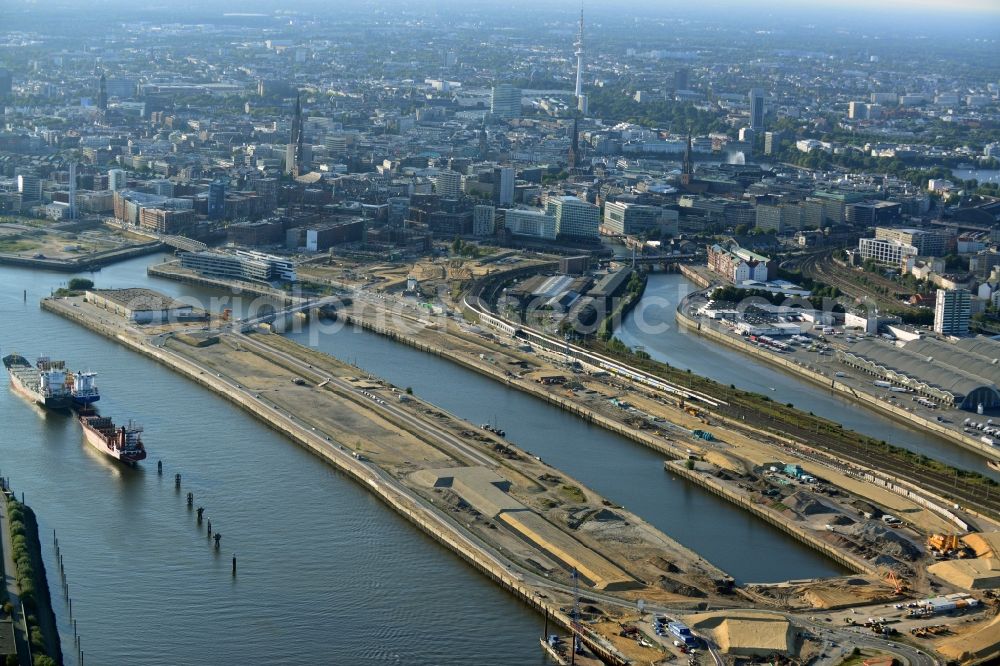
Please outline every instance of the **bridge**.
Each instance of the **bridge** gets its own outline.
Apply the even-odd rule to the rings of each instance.
[[[162,242],[167,245],[183,251],[192,252],[199,252],[207,250],[208,246],[203,242],[177,235],[160,235],[159,237]]]
[[[262,324],[272,324],[280,319],[288,320],[287,318],[299,313],[307,313],[311,311],[321,311],[326,308],[334,309],[351,304],[352,300],[349,296],[341,296],[336,295],[315,299],[304,299],[300,302],[255,318],[234,322],[230,325],[232,329],[238,329],[243,334]]]

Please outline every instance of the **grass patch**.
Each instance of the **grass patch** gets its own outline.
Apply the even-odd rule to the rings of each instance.
[[[15,253],[33,250],[39,248],[41,244],[33,241],[17,238],[4,238],[0,240],[0,252]]]
[[[560,494],[570,501],[580,503],[584,502],[586,498],[584,493],[579,487],[571,485],[562,485],[559,490]]]

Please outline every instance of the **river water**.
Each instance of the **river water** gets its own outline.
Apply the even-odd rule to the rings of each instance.
[[[101,411],[120,420],[132,417],[143,424],[150,458],[136,470],[111,463],[83,443],[79,426],[70,416],[47,413],[8,390],[6,372],[0,380],[0,470],[38,513],[44,555],[68,664],[73,664],[73,636],[52,547],[52,529],[57,530],[86,663],[103,665],[222,664],[460,664],[479,663],[545,664],[537,639],[543,619],[421,533],[356,484],[229,403],[158,364],[39,308],[37,300],[68,279],[63,275],[0,266],[0,343],[4,354],[15,350],[30,358],[42,353],[100,372]],[[176,296],[210,297],[212,292],[144,276],[149,256],[104,269],[93,276],[99,286],[149,286]],[[189,490],[223,536],[221,552],[215,552],[184,501]],[[232,552],[238,553],[238,577],[230,577]],[[173,473],[182,473],[182,491],[174,491]],[[164,476],[157,477],[155,460],[164,461]]]
[[[646,290],[638,306],[627,316],[615,333],[628,347],[642,346],[653,358],[739,388],[764,394],[781,403],[791,402],[798,408],[843,424],[847,428],[927,455],[952,465],[980,472],[1000,480],[1000,474],[987,469],[981,457],[954,444],[916,428],[909,428],[893,420],[857,405],[837,394],[702,337],[676,325],[675,318],[677,304],[686,294],[699,288],[679,274],[658,273],[650,275]]]
[[[498,423],[509,440],[632,511],[742,582],[772,582],[796,578],[843,574],[838,565],[735,506],[662,470],[663,455],[601,428],[524,393],[452,363],[354,327],[349,327],[315,336],[310,330],[289,334],[291,338],[354,364],[401,387],[411,387],[416,395],[474,423]]]

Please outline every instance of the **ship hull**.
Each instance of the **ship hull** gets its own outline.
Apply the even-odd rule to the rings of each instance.
[[[54,396],[46,397],[24,385],[18,377],[13,373],[8,373],[10,378],[10,384],[16,392],[38,404],[50,409],[57,410],[62,410],[69,409],[72,404],[72,400],[70,396]]]
[[[99,394],[94,396],[86,396],[82,397],[78,396],[73,396],[73,404],[76,405],[84,406],[92,404],[100,400]]]
[[[84,436],[85,440],[97,450],[103,454],[115,460],[127,463],[135,463],[145,459],[146,455],[145,451],[131,453],[114,449],[108,445],[99,433],[85,424],[82,424]]]

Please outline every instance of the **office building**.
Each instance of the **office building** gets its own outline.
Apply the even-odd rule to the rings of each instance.
[[[409,216],[410,199],[407,197],[391,197],[387,199],[388,212],[387,210],[388,224],[390,227],[399,228],[403,227]]]
[[[518,209],[510,209],[505,212],[505,227],[513,236],[525,236],[549,240],[556,240],[556,221],[555,217],[542,211]]]
[[[238,250],[233,252],[201,251],[180,253],[181,265],[201,274],[225,278],[269,283],[276,282],[295,282],[297,278],[294,262],[277,256],[251,251]]]
[[[127,182],[126,171],[122,169],[110,169],[108,172],[108,189],[115,191],[124,190],[127,186]]]
[[[276,178],[256,178],[253,182],[253,191],[261,197],[263,209],[269,212],[274,210],[277,204],[278,186],[278,182]]]
[[[556,234],[559,239],[574,240],[595,241],[599,239],[600,213],[599,207],[572,196],[561,196],[548,199],[546,212],[555,218],[556,224]]]
[[[42,190],[42,184],[41,180],[37,174],[30,172],[17,174],[17,190],[21,197],[22,203],[37,202],[41,200]]]
[[[444,170],[433,176],[431,179],[434,185],[434,190],[436,194],[443,198],[456,198],[460,196],[462,191],[462,177],[459,173],[448,170]]]
[[[943,231],[906,228],[875,227],[875,239],[893,240],[905,245],[913,246],[920,256],[947,256],[952,237],[949,233]]]
[[[498,167],[493,170],[493,201],[500,206],[512,206],[514,199],[514,186],[515,182],[514,171],[513,167]]]
[[[475,205],[473,212],[473,234],[480,237],[491,236],[495,234],[495,207],[488,205]]]
[[[226,189],[225,182],[221,180],[216,180],[209,185],[207,207],[207,214],[209,219],[215,220],[219,220],[223,218],[225,214],[225,197]]]
[[[763,90],[758,88],[752,88],[749,94],[750,108],[750,128],[755,131],[759,132],[763,132],[765,127],[765,95]]]
[[[790,230],[800,229],[802,225],[802,210],[800,206],[795,204],[782,203],[777,205],[763,204],[757,204],[755,211],[755,228],[764,232],[773,231],[780,233]]]
[[[495,85],[492,90],[491,103],[491,112],[494,117],[505,119],[515,119],[521,117],[521,90],[509,84],[503,84]]]
[[[653,230],[675,234],[678,215],[676,211],[664,209],[660,207],[623,202],[606,202],[603,219],[600,230],[605,235],[636,235],[649,232]]]
[[[901,241],[876,238],[859,238],[858,255],[862,261],[871,261],[902,270],[919,254],[917,248],[911,245],[899,242]]]
[[[971,308],[971,294],[968,290],[962,289],[949,290],[937,289],[936,296],[934,326],[934,330],[937,334],[952,336],[961,336],[968,333]]]

